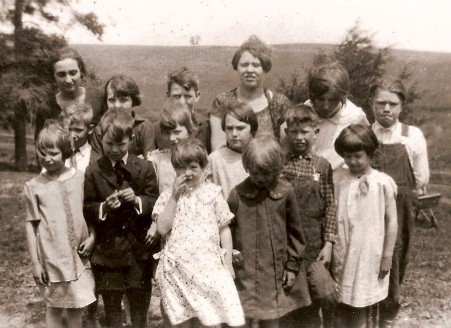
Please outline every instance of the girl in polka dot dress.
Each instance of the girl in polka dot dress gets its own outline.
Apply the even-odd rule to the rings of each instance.
[[[163,250],[160,254],[160,260],[156,274],[156,279],[161,292],[163,308],[172,325],[180,327],[216,326],[225,323],[231,326],[239,326],[244,324],[244,316],[238,294],[233,281],[234,273],[232,265],[232,240],[229,225],[233,217],[223,196],[220,187],[211,183],[205,182],[205,169],[208,161],[205,149],[199,141],[188,139],[177,144],[172,151],[171,160],[177,176],[172,189],[164,191],[157,200],[153,212],[153,218],[157,223],[158,232],[163,236],[167,235],[167,241]]]

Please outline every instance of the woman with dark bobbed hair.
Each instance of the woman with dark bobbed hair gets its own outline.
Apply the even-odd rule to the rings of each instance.
[[[224,133],[221,128],[221,121],[223,116],[226,111],[230,98],[234,98],[240,102],[245,103],[251,107],[257,116],[258,122],[258,134],[268,134],[280,139],[281,126],[283,119],[283,114],[289,103],[288,99],[284,96],[269,90],[265,89],[263,84],[266,74],[271,70],[272,66],[271,56],[272,52],[269,46],[255,36],[251,36],[247,41],[242,44],[235,53],[232,59],[232,66],[237,73],[240,80],[239,86],[232,90],[218,95],[214,101],[210,112],[211,136],[211,147],[213,151],[226,144],[226,138]]]

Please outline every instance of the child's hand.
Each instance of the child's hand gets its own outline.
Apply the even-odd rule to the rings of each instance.
[[[158,241],[160,238],[160,236],[157,230],[157,227],[156,222],[152,222],[151,226],[150,227],[147,232],[145,239],[146,246],[147,246],[150,248],[154,246]]]
[[[382,257],[380,267],[378,278],[381,279],[385,278],[391,268],[392,264],[392,257]]]
[[[185,192],[188,187],[187,183],[186,182],[186,175],[184,174],[181,175],[176,177],[173,187],[172,194],[175,198],[177,200],[179,199],[180,195],[184,192]]]
[[[78,252],[82,257],[88,257],[90,256],[95,243],[95,239],[93,235],[91,234],[87,239],[80,244]]]
[[[132,188],[128,187],[130,188],[128,188],[118,191],[118,200],[124,203],[131,203],[136,204],[136,197],[134,192]]]
[[[316,259],[316,261],[319,261],[323,263],[325,267],[329,267],[328,266],[331,261],[332,253],[332,243],[328,241],[326,242],[325,242],[324,246],[321,250]]]
[[[288,270],[284,270],[283,279],[283,284],[282,286],[285,292],[285,293],[289,293],[291,290],[294,284],[296,275],[295,274],[295,273]]]
[[[34,281],[39,285],[44,286],[49,286],[49,279],[47,274],[39,262],[33,266],[33,271],[32,269]]]
[[[103,203],[103,210],[104,214],[106,214],[110,212],[111,210],[119,208],[121,205],[121,203],[118,197],[118,191],[116,190],[109,196],[106,199]]]

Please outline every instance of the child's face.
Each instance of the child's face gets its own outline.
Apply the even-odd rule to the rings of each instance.
[[[77,121],[71,121],[69,124],[69,131],[71,139],[73,143],[74,150],[78,149],[86,143],[92,131],[92,126],[86,126],[85,122]]]
[[[111,161],[115,162],[122,159],[128,151],[130,141],[130,137],[125,137],[121,140],[114,140],[111,132],[107,132],[102,139],[102,145],[104,153]]]
[[[182,104],[186,104],[192,113],[195,103],[197,103],[200,97],[200,93],[193,88],[193,87],[188,90],[176,83],[172,83],[171,86],[170,90],[167,96],[173,100],[181,102]]]
[[[184,125],[177,124],[177,126],[173,129],[168,132],[166,132],[166,136],[169,140],[171,144],[171,145],[175,145],[179,143],[180,141],[185,140],[189,138],[190,134],[187,129]]]
[[[124,96],[120,97],[115,94],[115,90],[113,89],[108,85],[107,90],[107,104],[108,110],[113,109],[127,110],[130,111],[133,106],[133,102],[131,97],[129,96]]]
[[[75,93],[78,89],[81,81],[81,74],[80,69],[76,60],[69,58],[59,61],[54,64],[54,78],[57,85],[60,91],[65,94],[71,94]]]
[[[251,129],[250,125],[237,119],[230,115],[226,115],[225,120],[225,131],[227,142],[227,146],[232,149],[238,152],[242,152],[242,150],[249,142],[252,138]]]
[[[248,170],[249,175],[251,179],[254,183],[256,185],[260,188],[264,188],[269,189],[273,186],[276,181],[279,173],[272,170],[270,171],[264,170],[257,168],[253,168]]]
[[[289,142],[290,150],[296,154],[303,155],[310,151],[312,147],[313,143],[316,138],[318,132],[317,128],[308,123],[291,123],[286,129],[286,134],[288,142]]]
[[[253,89],[257,88],[261,86],[265,75],[260,59],[249,52],[245,50],[242,54],[238,62],[237,69],[240,79],[242,86],[249,89]]]
[[[343,154],[343,158],[347,166],[349,167],[351,174],[358,176],[360,176],[366,173],[366,172],[369,168],[371,163],[371,159],[368,155],[364,150],[360,150],[362,151],[348,152],[344,152]]]
[[[177,177],[181,176],[185,176],[185,181],[188,187],[192,188],[205,181],[205,177],[204,170],[200,165],[198,162],[192,161],[186,165],[182,165],[182,166],[175,169]]]
[[[373,100],[373,111],[376,119],[383,127],[387,128],[391,126],[396,123],[402,110],[402,102],[398,95],[387,90],[379,90]]]
[[[336,115],[341,108],[342,108],[342,104],[339,98],[330,90],[318,98],[317,98],[312,101],[315,110],[318,115],[322,118],[330,118]]]
[[[64,168],[65,162],[61,150],[54,144],[51,148],[47,148],[42,151],[38,151],[38,157],[41,164],[49,175],[57,174],[59,172]]]

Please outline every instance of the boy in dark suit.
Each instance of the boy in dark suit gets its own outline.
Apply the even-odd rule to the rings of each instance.
[[[151,213],[158,194],[158,189],[155,173],[151,163],[145,161],[128,152],[129,144],[132,138],[134,122],[132,116],[124,111],[112,109],[105,113],[99,124],[101,132],[104,156],[88,167],[85,174],[84,199],[84,212],[86,220],[95,226],[96,244],[91,257],[97,290],[103,297],[107,322],[109,327],[122,327],[121,302],[124,292],[129,300],[132,323],[133,327],[146,327],[151,292],[152,261],[150,248],[157,243],[156,225],[151,221]]]

